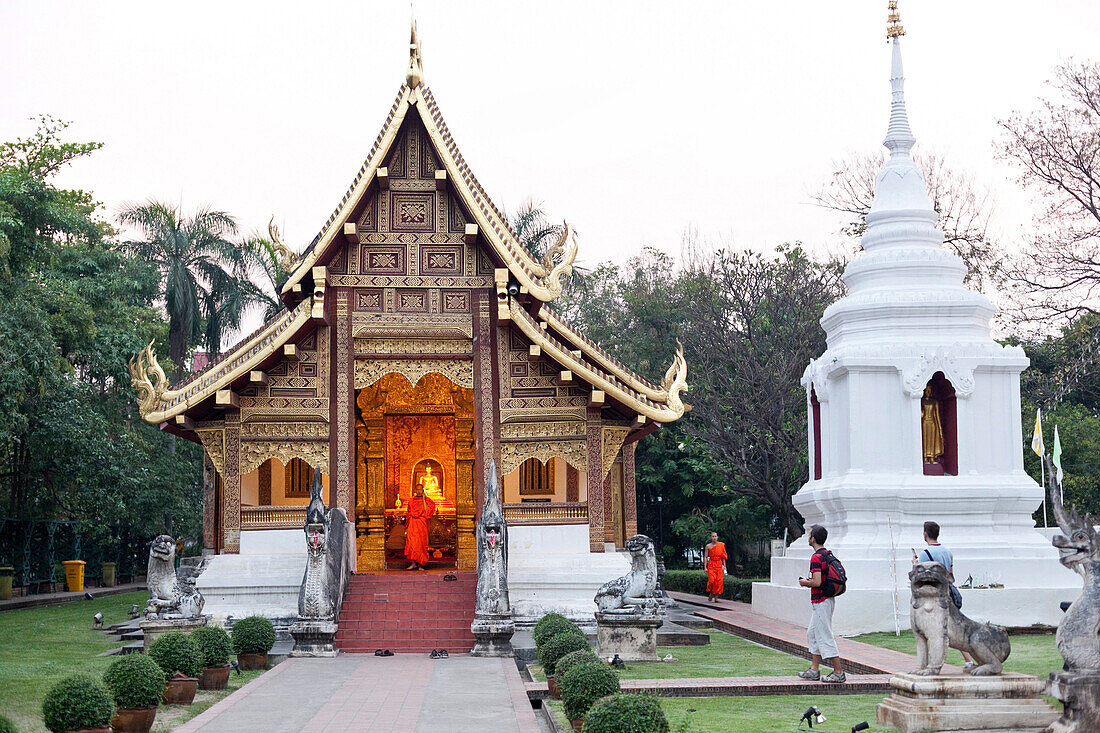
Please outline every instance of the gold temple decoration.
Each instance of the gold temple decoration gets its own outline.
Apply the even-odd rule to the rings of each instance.
[[[420,85],[423,79],[423,72],[420,46],[415,19],[411,20],[411,34],[409,50],[410,55],[408,68],[406,78],[406,82],[410,89],[414,88]]]
[[[630,427],[611,426],[601,428],[601,444],[603,477],[606,479],[631,429]]]
[[[294,269],[299,257],[282,239],[278,228],[274,222],[274,216],[272,216],[268,225],[268,230],[273,250],[276,256],[279,267],[288,272]]]
[[[535,275],[545,280],[545,284],[555,300],[561,294],[562,288],[560,281],[561,277],[572,275],[573,266],[578,250],[575,231],[571,231],[567,222],[563,221],[561,233],[556,243],[545,252],[540,262],[532,268]],[[566,247],[567,240],[572,243],[567,252]],[[562,255],[560,260],[555,264],[554,260]]]
[[[906,34],[900,18],[897,0],[888,0],[888,24],[886,34],[887,39],[892,39]]]
[[[129,361],[129,369],[131,377],[131,383],[138,394],[139,411],[143,418],[159,406],[166,399],[177,396],[180,392],[173,390],[168,390],[168,380],[164,371],[160,365],[153,350],[154,341],[150,341],[146,347]]]
[[[941,416],[941,411],[939,402],[932,393],[932,388],[930,384],[925,389],[921,401],[921,425],[923,462],[931,465],[944,455],[945,447]]]
[[[239,456],[239,468],[241,476],[256,469],[267,460],[273,458],[279,461],[282,465],[287,466],[293,458],[299,458],[313,467],[320,467],[325,474],[329,474],[329,444],[327,440],[319,441],[290,440],[284,441],[259,440],[241,440]]]
[[[677,349],[673,361],[662,380],[661,386],[667,393],[666,404],[679,418],[688,409],[680,399],[680,394],[689,389],[686,379],[687,375],[687,364],[684,355],[682,343],[677,339]]]

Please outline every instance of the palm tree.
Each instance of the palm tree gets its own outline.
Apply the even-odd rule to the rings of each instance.
[[[520,244],[536,262],[541,261],[546,251],[560,235],[562,229],[560,225],[550,224],[540,204],[536,204],[533,199],[529,198],[521,204],[515,215],[509,218],[509,223]]]
[[[253,234],[242,242],[246,265],[250,273],[258,273],[258,283],[254,278],[245,282],[245,287],[249,290],[250,302],[262,308],[262,316],[265,321],[269,320],[279,313],[285,306],[280,298],[279,294],[289,275],[280,263],[278,254],[275,247],[271,241],[259,234]]]
[[[164,299],[169,320],[169,355],[180,376],[188,347],[204,343],[213,355],[219,352],[225,331],[237,327],[251,297],[246,285],[246,260],[241,246],[229,239],[238,232],[235,220],[228,213],[201,208],[189,219],[177,208],[152,199],[142,204],[125,206],[119,214],[120,223],[142,230],[145,240],[124,242],[124,247],[128,252],[154,265],[161,275],[160,292]]]

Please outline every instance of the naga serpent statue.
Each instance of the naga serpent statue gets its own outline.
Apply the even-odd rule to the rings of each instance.
[[[195,587],[194,578],[180,578],[177,574],[175,567],[176,543],[170,535],[159,535],[151,542],[147,571],[147,586],[151,595],[146,610],[146,617],[152,619],[191,618],[200,618],[205,601],[203,596]]]
[[[604,584],[600,587],[594,599],[599,612],[606,614],[632,615],[655,614],[658,606],[658,601],[656,597],[657,565],[653,541],[647,535],[637,534],[626,540],[625,546],[631,556],[631,571],[625,575]]]
[[[343,550],[344,538],[331,536],[344,533],[344,524],[338,521],[334,526],[332,521],[333,513],[327,510],[322,497],[323,486],[320,467],[315,467],[311,489],[311,499],[308,506],[304,530],[307,543],[307,563],[299,593],[299,619],[332,620],[336,615],[339,594],[336,587],[343,588],[343,579],[338,577],[341,572],[339,556]]]
[[[1080,516],[1075,509],[1064,507],[1061,487],[1053,480],[1051,491],[1053,513],[1063,534],[1054,536],[1052,542],[1060,554],[1060,563],[1079,574],[1084,578],[1082,593],[1070,606],[1061,620],[1056,633],[1057,646],[1070,672],[1100,672],[1100,550],[1100,535],[1093,529],[1098,518],[1091,515]]]

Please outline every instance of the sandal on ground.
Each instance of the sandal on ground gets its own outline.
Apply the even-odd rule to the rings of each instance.
[[[835,671],[820,679],[824,683],[842,683],[846,682],[846,677],[845,673]]]
[[[442,658],[449,658],[449,655],[446,649],[442,649],[439,653],[439,657]]]
[[[804,670],[806,671],[798,673],[798,677],[805,680],[817,681],[821,679],[820,671],[811,669]]]
[[[387,649],[386,649],[382,652],[381,656],[386,657],[390,657],[394,656],[394,654],[391,650]]]
[[[443,581],[457,581],[457,576],[453,574],[449,573],[448,573],[443,576]]]
[[[374,653],[375,656],[383,656],[383,650],[381,649],[376,649]]]
[[[430,652],[430,655],[429,655],[431,659],[436,659],[440,657],[438,650],[434,649]]]

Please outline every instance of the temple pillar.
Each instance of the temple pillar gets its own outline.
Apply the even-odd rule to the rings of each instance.
[[[330,447],[331,492],[335,494],[335,500],[331,505],[344,508],[349,519],[355,523],[355,500],[352,492],[353,480],[352,473],[355,466],[355,448],[352,407],[354,401],[353,376],[354,365],[351,344],[350,294],[347,288],[338,288],[332,301],[334,313],[329,330],[331,334],[331,358]]]
[[[636,492],[635,456],[636,442],[631,442],[624,445],[622,449],[623,465],[623,505],[625,533],[628,538],[638,533],[638,526]]]
[[[222,553],[238,554],[240,550],[241,512],[240,438],[240,410],[235,408],[226,410],[225,416],[221,514],[222,522]]]
[[[587,408],[587,478],[588,512],[590,552],[604,552],[605,535],[604,524],[605,503],[604,498],[604,477],[602,449],[602,410],[599,406]]]
[[[611,460],[611,465],[604,468],[605,474],[603,483],[604,501],[604,541],[612,544],[616,543],[616,524],[615,520],[617,515],[615,483],[616,479],[616,472],[615,461]]]
[[[474,486],[474,499],[475,513],[479,513],[483,505],[490,460],[500,466],[500,447],[498,438],[500,434],[499,413],[499,371],[501,367],[497,362],[495,332],[499,339],[501,330],[496,320],[495,293],[487,289],[480,289],[473,292],[474,303],[473,324],[474,419],[475,443]]]
[[[357,496],[356,517],[357,549],[357,572],[380,572],[385,570],[385,534],[384,459],[385,434],[384,419],[381,415],[365,418],[358,428],[360,452],[356,475]]]
[[[216,470],[210,457],[204,449],[203,456],[203,470],[202,474],[203,488],[203,519],[202,523],[203,555],[216,552],[217,542],[216,536],[217,528],[216,518],[217,514]]]

